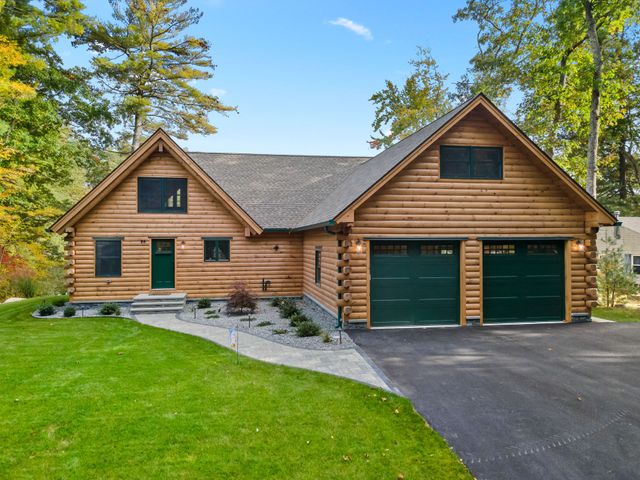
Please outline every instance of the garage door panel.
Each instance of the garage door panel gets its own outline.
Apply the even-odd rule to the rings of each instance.
[[[373,326],[393,326],[447,324],[457,324],[459,320],[459,272],[458,245],[453,242],[407,241],[372,242],[370,265],[371,321]]]
[[[558,321],[564,319],[564,249],[561,241],[503,241],[485,242],[483,249],[483,313],[485,322],[490,323],[549,321]]]

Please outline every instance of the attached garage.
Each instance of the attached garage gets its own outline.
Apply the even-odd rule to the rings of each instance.
[[[564,290],[564,242],[560,240],[495,240],[483,242],[483,313],[484,323],[508,323],[561,321],[565,319]]]
[[[436,325],[452,325],[459,324],[459,241],[428,241],[390,240],[388,241],[372,241],[370,263],[371,323],[372,327],[389,326]]]

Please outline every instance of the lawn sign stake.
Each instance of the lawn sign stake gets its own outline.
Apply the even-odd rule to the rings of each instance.
[[[230,328],[229,331],[229,337],[230,347],[236,351],[236,364],[240,363],[239,362],[239,352],[238,354],[239,348],[239,341],[238,329],[236,325],[236,328]]]

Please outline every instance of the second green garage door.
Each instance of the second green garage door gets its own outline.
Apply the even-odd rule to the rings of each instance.
[[[459,324],[459,253],[458,242],[394,241],[371,241],[370,265],[371,323],[372,327],[383,326],[437,325]]]
[[[564,319],[564,241],[520,241],[502,240],[500,241],[484,241],[483,246],[483,314],[485,323],[530,322],[559,321]]]

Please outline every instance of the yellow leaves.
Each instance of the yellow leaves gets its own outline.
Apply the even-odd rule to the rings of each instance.
[[[17,44],[0,35],[0,98],[19,99],[24,99],[29,98],[35,95],[35,90],[30,86],[20,82],[12,80],[15,67],[24,65],[29,61],[20,51]]]

